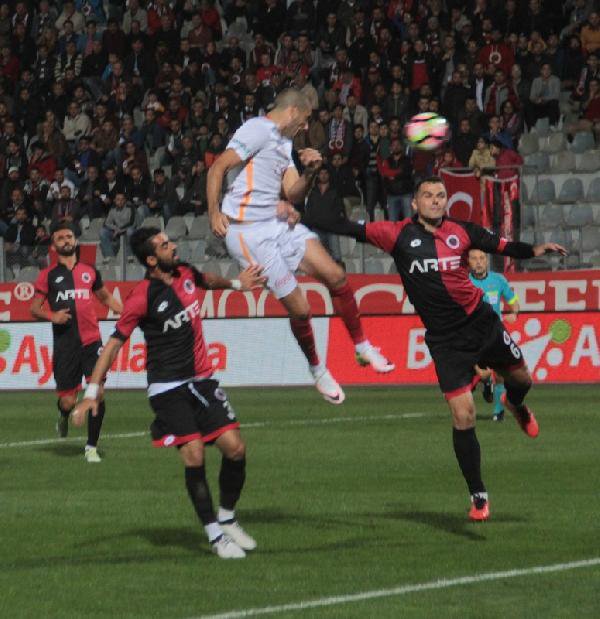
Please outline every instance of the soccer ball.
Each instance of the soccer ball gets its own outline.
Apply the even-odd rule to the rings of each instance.
[[[413,148],[420,150],[430,151],[438,148],[449,138],[449,126],[448,121],[444,117],[432,112],[426,112],[415,115],[408,121],[404,127],[404,134],[409,145]]]

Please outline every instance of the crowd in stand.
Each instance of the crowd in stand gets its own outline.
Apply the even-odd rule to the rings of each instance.
[[[592,0],[446,0],[291,0],[222,0],[217,6],[210,0],[103,1],[93,0],[54,2],[3,2],[0,6],[0,228],[8,254],[16,261],[39,261],[48,245],[48,223],[67,219],[79,234],[81,217],[106,219],[100,235],[103,255],[114,256],[120,238],[149,216],[160,215],[166,221],[174,215],[206,212],[206,171],[225,148],[232,133],[247,119],[267,112],[277,93],[291,85],[303,90],[310,99],[314,111],[307,130],[296,137],[294,146],[318,148],[326,159],[328,171],[320,176],[308,203],[312,211],[324,195],[339,211],[340,198],[362,195],[371,218],[378,204],[392,220],[407,215],[414,178],[447,167],[473,167],[479,170],[520,162],[516,147],[523,131],[545,117],[552,126],[560,122],[559,96],[567,89],[581,116],[572,130],[600,128],[600,19]],[[442,151],[433,154],[405,149],[401,127],[414,113],[436,111],[449,118],[453,135]]]

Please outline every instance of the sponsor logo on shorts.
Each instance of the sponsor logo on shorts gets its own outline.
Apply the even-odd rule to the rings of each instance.
[[[90,293],[89,289],[70,289],[72,290],[59,291],[56,295],[56,301],[64,301],[80,299],[90,299]]]
[[[171,434],[169,435],[168,435],[163,438],[163,444],[164,446],[168,446],[172,445],[175,441],[176,439],[175,435]]]
[[[170,329],[179,329],[183,324],[191,322],[196,317],[200,315],[200,310],[201,310],[199,301],[197,299],[192,303],[163,323],[163,333],[167,332]]]
[[[415,259],[411,264],[409,271],[411,273],[419,272],[420,273],[427,273],[431,271],[449,271],[458,270],[461,266],[461,256],[450,256],[452,257],[424,259],[423,260]]]
[[[281,278],[277,279],[274,284],[276,288],[282,287],[283,286],[292,280],[293,274],[289,271],[286,275]]]

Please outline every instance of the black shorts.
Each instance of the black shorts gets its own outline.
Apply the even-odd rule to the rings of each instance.
[[[447,400],[470,390],[476,385],[480,378],[474,369],[475,365],[497,369],[509,369],[522,367],[524,363],[522,352],[506,330],[501,320],[489,304],[484,303],[475,312],[469,323],[453,332],[450,336],[434,336],[426,334],[425,339],[434,363],[440,387]]]
[[[210,444],[226,431],[240,427],[239,423],[225,393],[219,386],[218,380],[207,379],[184,384],[150,398],[150,404],[155,414],[155,419],[150,427],[153,445],[157,447],[167,447],[181,445],[199,438],[205,443]]]
[[[66,343],[55,342],[53,357],[53,371],[58,395],[62,396],[75,394],[82,389],[82,377],[89,379],[102,349],[102,342],[99,340],[90,344],[83,346],[65,342]]]

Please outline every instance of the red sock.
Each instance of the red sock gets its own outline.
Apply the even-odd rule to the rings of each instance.
[[[354,344],[358,344],[366,340],[363,331],[359,311],[356,302],[353,291],[347,281],[343,286],[330,291],[334,308],[339,317],[342,319],[351,338]]]
[[[309,317],[305,319],[294,319],[290,318],[290,323],[291,329],[302,351],[306,357],[310,365],[315,366],[319,364],[319,358],[317,353],[313,330]]]

